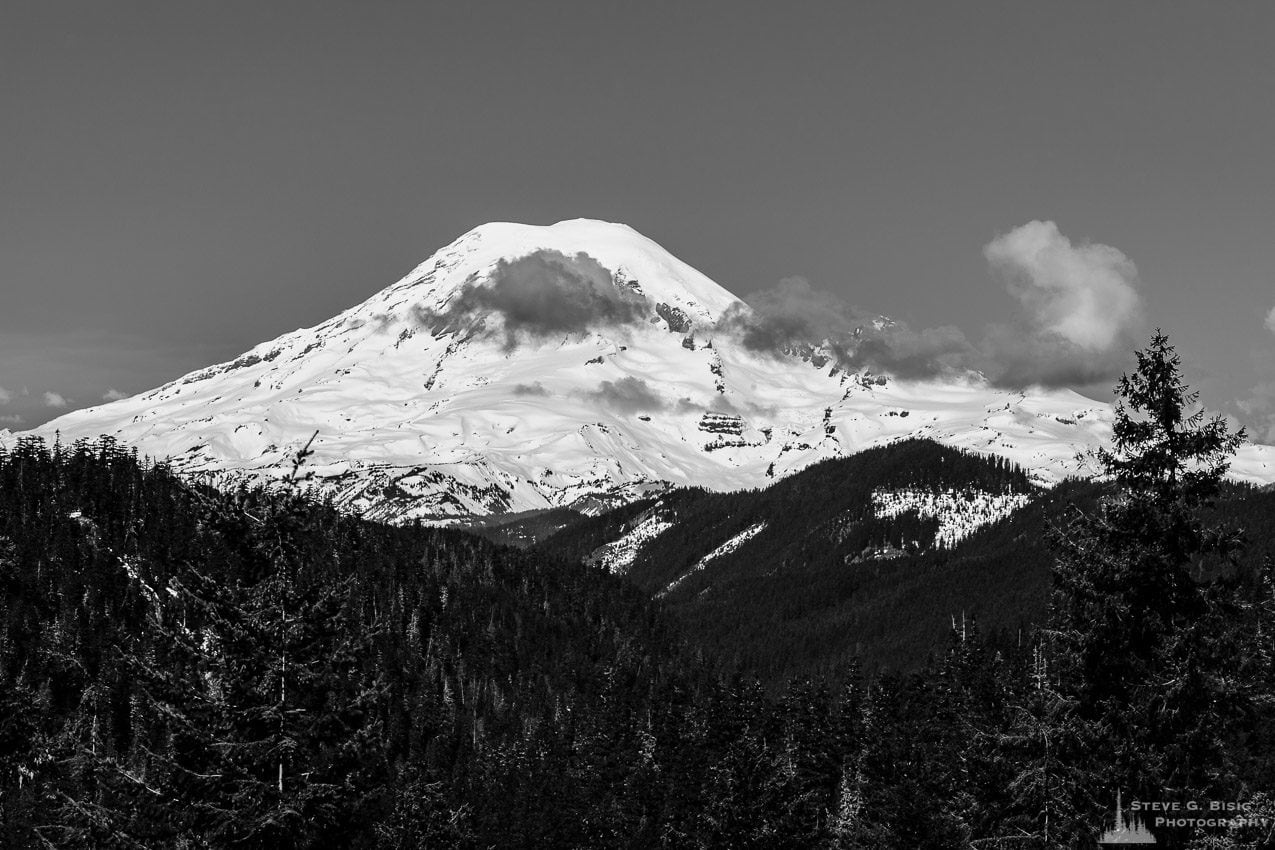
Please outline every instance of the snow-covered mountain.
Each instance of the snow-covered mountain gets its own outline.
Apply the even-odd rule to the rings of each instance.
[[[232,361],[206,368],[140,395],[68,414],[29,432],[66,441],[109,434],[153,457],[166,457],[183,473],[224,480],[281,478],[291,467],[291,456],[317,431],[306,471],[344,507],[381,520],[442,519],[569,506],[590,511],[676,484],[727,490],[760,487],[817,461],[908,437],[927,437],[950,446],[1011,458],[1047,484],[1076,471],[1076,451],[1110,437],[1110,406],[1067,391],[1010,392],[993,389],[974,374],[958,381],[909,381],[843,372],[815,349],[784,356],[751,350],[721,317],[744,306],[726,290],[625,225],[575,219],[546,227],[497,222],[478,227],[442,249],[398,282],[328,321],[266,341]],[[1236,477],[1264,483],[1275,479],[1275,449],[1248,446],[1234,465]]]

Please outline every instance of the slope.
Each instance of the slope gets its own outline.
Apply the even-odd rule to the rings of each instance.
[[[620,572],[676,613],[693,639],[713,655],[734,661],[776,683],[796,674],[834,675],[855,655],[871,668],[914,669],[943,647],[954,622],[974,622],[997,640],[1017,640],[1019,630],[1041,621],[1048,599],[1051,556],[1045,543],[1048,530],[1071,504],[1090,505],[1101,490],[1098,484],[1074,479],[1049,490],[1034,486],[1022,469],[920,440],[867,451],[852,457],[820,463],[760,491],[720,494],[699,490],[678,491],[574,524],[540,542],[538,549]],[[1219,521],[1234,521],[1249,531],[1253,543],[1241,562],[1250,568],[1275,551],[1275,494],[1235,484],[1219,508]]]
[[[818,347],[776,353],[754,349],[735,320],[749,310],[730,293],[627,226],[578,219],[543,227],[501,223],[480,226],[439,251],[398,282],[324,323],[282,335],[224,363],[200,370],[137,396],[62,416],[32,433],[66,442],[107,434],[149,456],[168,459],[178,473],[217,485],[276,480],[286,474],[292,453],[315,433],[314,482],[344,510],[377,520],[451,522],[502,514],[569,508],[592,513],[677,486],[726,491],[758,487],[824,460],[915,436],[1013,461],[1047,485],[1075,471],[1075,450],[1107,439],[1109,406],[1067,391],[1002,392],[972,373],[943,380],[909,381],[841,371]],[[1240,477],[1268,482],[1275,472],[1270,448],[1254,449],[1235,466]]]

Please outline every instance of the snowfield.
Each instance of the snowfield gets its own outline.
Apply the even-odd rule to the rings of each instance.
[[[628,572],[643,545],[675,525],[675,520],[657,505],[637,518],[621,537],[600,547],[591,554],[588,562],[615,574],[623,574]]]
[[[1109,439],[1111,407],[1069,391],[1010,392],[991,388],[977,374],[950,381],[904,381],[842,372],[818,354],[773,355],[750,350],[718,321],[727,310],[746,309],[736,297],[628,226],[577,219],[543,227],[498,222],[474,229],[368,300],[313,328],[301,329],[261,344],[232,361],[208,367],[137,396],[70,413],[27,433],[65,442],[108,434],[154,458],[168,458],[177,472],[219,483],[280,480],[291,468],[291,455],[318,431],[307,466],[313,484],[347,510],[389,522],[430,521],[566,506],[596,509],[682,484],[721,491],[760,487],[816,462],[911,437],[927,437],[950,446],[1012,459],[1046,486],[1076,473],[1076,451]],[[525,280],[510,282],[508,264],[534,256],[559,256],[584,278],[610,275],[607,281],[582,284],[613,321],[557,332],[527,332]],[[1234,477],[1253,482],[1275,481],[1275,449],[1246,446],[1234,465]],[[0,443],[20,436],[0,431]]]
[[[656,594],[656,598],[661,598],[674,590],[688,578],[692,575],[702,570],[712,561],[734,551],[765,529],[766,523],[762,522],[753,525],[730,538],[701,559],[686,572],[670,583],[661,591]]]
[[[950,548],[971,535],[980,528],[998,521],[1031,501],[1030,493],[996,493],[971,489],[932,491],[913,489],[878,490],[871,493],[876,518],[892,518],[914,511],[923,519],[937,518],[941,522],[934,541],[935,548]]]

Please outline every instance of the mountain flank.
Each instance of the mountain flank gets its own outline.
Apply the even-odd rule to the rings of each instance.
[[[776,347],[767,343],[747,304],[630,227],[578,219],[546,226],[497,223],[479,226],[440,250],[399,281],[328,321],[266,341],[232,360],[201,369],[140,395],[62,416],[30,432],[51,442],[110,436],[194,480],[219,486],[279,481],[287,475],[293,453],[317,433],[307,471],[338,508],[376,521],[468,524],[486,517],[565,509],[592,514],[682,486],[725,492],[761,488],[821,461],[916,437],[1015,463],[1037,484],[1048,485],[1084,471],[1074,463],[1077,450],[1100,444],[1110,437],[1111,406],[1064,390],[1002,391],[972,371],[915,381],[842,368],[827,340]],[[1253,446],[1240,453],[1233,470],[1238,478],[1268,484],[1275,476],[1275,449]],[[890,325],[880,317],[857,329],[863,341]],[[12,444],[18,435],[0,432],[0,443]]]

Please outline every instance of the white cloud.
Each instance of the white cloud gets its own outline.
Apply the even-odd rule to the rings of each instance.
[[[1034,331],[1054,334],[1079,348],[1091,352],[1106,351],[1123,343],[1142,318],[1142,300],[1136,289],[1137,271],[1132,261],[1115,247],[1094,243],[1074,245],[1052,221],[1032,221],[992,240],[983,251],[992,268],[1004,275],[1010,293],[1021,303],[1025,318]]]
[[[9,403],[12,399],[12,393],[4,388],[0,386],[0,404],[5,404]]]
[[[18,425],[22,424],[23,420],[21,416],[14,414],[9,415],[0,415],[0,425]]]
[[[70,400],[55,392],[45,392],[43,395],[44,404],[49,407],[58,408],[62,408],[68,406]]]
[[[1137,290],[1137,271],[1132,261],[1115,247],[1090,243],[1074,245],[1052,221],[1031,221],[991,241],[983,251],[993,271],[1004,280],[1008,291],[1019,303],[1018,317],[1012,323],[990,325],[982,344],[986,373],[996,384],[1015,388],[1031,385],[1082,387],[1108,383],[1128,368],[1143,325],[1143,302]]]
[[[126,394],[113,388],[109,388],[102,396],[102,400],[109,402],[126,398]]]
[[[1275,382],[1265,382],[1254,387],[1249,397],[1238,401],[1236,406],[1247,415],[1250,434],[1257,442],[1275,443]]]
[[[1272,308],[1270,312],[1267,316],[1265,322],[1266,327],[1273,333],[1275,333],[1275,308]]]

